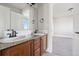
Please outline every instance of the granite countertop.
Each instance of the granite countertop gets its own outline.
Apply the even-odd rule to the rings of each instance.
[[[27,37],[22,38],[23,40],[10,43],[0,43],[0,50],[2,50],[16,45],[20,44],[29,40],[32,40],[39,37],[46,35],[46,34],[42,35],[38,35]]]

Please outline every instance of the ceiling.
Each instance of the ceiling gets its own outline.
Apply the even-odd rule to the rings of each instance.
[[[27,4],[25,3],[10,3],[7,5],[9,5],[16,8],[21,9],[25,8]]]
[[[29,5],[26,3],[0,3],[0,4],[11,7],[19,9],[21,9],[21,10],[27,7]],[[37,7],[37,4],[36,4],[32,7]]]
[[[53,13],[54,17],[59,17],[63,16],[72,15],[74,11],[77,13],[79,13],[79,4],[77,3],[55,3],[53,9]],[[16,8],[22,10],[25,8],[27,8],[28,4],[26,3],[0,3],[0,4],[14,8]],[[68,11],[69,8],[73,8],[73,10],[72,11]],[[32,7],[37,7],[39,5],[37,4],[36,4]]]
[[[21,9],[26,8],[24,7],[28,4],[24,3],[0,3],[2,5],[13,8]]]

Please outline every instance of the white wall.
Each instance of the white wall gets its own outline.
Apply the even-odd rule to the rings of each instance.
[[[38,8],[38,28],[39,32],[43,32],[48,33],[48,45],[47,50],[48,52],[52,52],[53,51],[52,47],[53,48],[52,44],[54,44],[52,42],[53,38],[52,40],[53,32],[53,4],[46,4],[48,3],[43,4],[41,3]],[[42,23],[40,23],[41,18],[44,18],[44,22]]]
[[[6,7],[0,5],[0,38],[4,37],[4,31],[10,28],[10,9]]]
[[[66,16],[55,18],[54,19],[54,35],[58,35],[63,36],[72,37],[73,35],[73,16],[71,14],[70,16]]]
[[[48,11],[49,13],[49,8],[48,4],[39,4],[38,9],[38,28],[39,32],[48,32],[48,19],[49,21],[48,17],[49,17]],[[44,21],[42,24],[40,21],[43,17]]]
[[[62,4],[61,3],[59,4],[55,4],[54,7],[54,32],[53,45],[54,53],[58,54],[59,55],[63,55],[65,56],[68,55],[66,56],[73,55],[73,11],[68,11],[68,9],[72,7],[73,8],[74,7],[73,4],[68,4],[70,3],[64,4],[66,3]]]
[[[65,16],[72,15],[75,9],[73,5],[75,4],[73,3],[55,3],[53,9],[53,16],[56,17],[60,17]],[[72,12],[67,10],[70,8],[74,8]]]
[[[13,6],[8,4],[9,3],[0,3],[0,5],[2,5],[9,8],[13,11],[21,14],[22,12],[23,11],[19,9],[14,7]]]
[[[47,23],[48,23],[48,49],[47,49],[48,52],[53,52],[53,33],[54,31],[53,31],[54,29],[53,27],[55,27],[53,26],[53,4],[50,4],[48,5],[49,13],[48,14],[49,14],[49,18]],[[48,22],[49,22],[49,23]]]

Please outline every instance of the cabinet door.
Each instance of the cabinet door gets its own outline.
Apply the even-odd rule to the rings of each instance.
[[[3,50],[2,53],[3,56],[21,56],[22,54],[22,50],[23,47],[21,45],[17,45],[19,46],[16,46]],[[22,48],[21,48],[21,47],[22,47]]]
[[[0,57],[1,55],[1,50],[0,52]]]
[[[28,41],[30,42],[30,56],[33,56],[33,40]]]
[[[41,39],[41,54],[42,56],[45,51],[46,51],[47,47],[47,36],[42,36]]]
[[[34,51],[34,56],[40,56],[40,48],[39,48]]]
[[[31,55],[31,51],[30,51],[31,45],[30,45],[31,42],[30,41],[27,42],[23,45],[24,49],[23,49],[23,54],[22,54],[23,56],[30,56]],[[23,54],[24,54],[24,55]]]
[[[24,43],[23,43],[19,45],[6,49],[2,51],[2,55],[5,56],[30,56],[30,42],[29,41]]]
[[[28,41],[22,44],[21,48],[20,48],[22,52],[21,51],[21,56],[33,56],[33,41],[31,40],[29,41]]]
[[[35,39],[34,38],[33,46],[34,44],[33,48],[34,46],[33,50],[34,52],[34,56],[40,56],[41,54],[40,55],[41,50],[40,47],[41,49],[40,45],[41,41],[40,43],[40,37]]]

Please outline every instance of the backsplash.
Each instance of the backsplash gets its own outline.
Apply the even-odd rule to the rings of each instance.
[[[32,31],[28,30],[23,30],[25,31],[15,31],[18,33],[17,36],[24,36],[31,35]]]
[[[23,30],[19,31],[15,31],[17,32],[16,36],[26,36],[31,35],[32,31],[28,30]],[[6,38],[10,37],[6,34],[11,33],[11,31],[4,31],[4,37]]]

